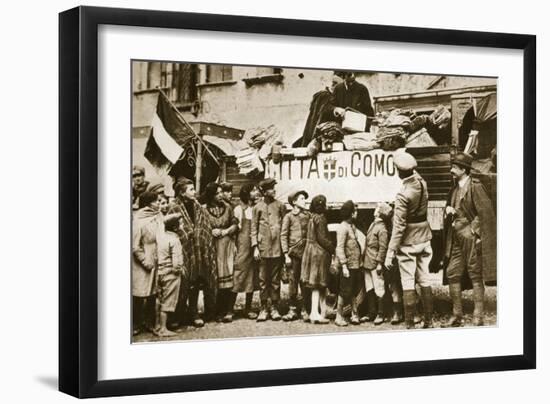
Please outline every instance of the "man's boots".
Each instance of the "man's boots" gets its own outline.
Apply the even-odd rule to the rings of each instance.
[[[414,320],[416,309],[416,292],[413,288],[413,290],[407,290],[403,291],[403,302],[404,310],[405,324],[407,329],[415,329],[415,324]]]
[[[403,320],[403,303],[401,302],[393,302],[393,315],[391,319],[391,324],[394,325],[401,323]]]
[[[473,282],[473,298],[474,302],[473,325],[475,326],[484,326],[484,286],[483,282]]]
[[[377,297],[377,315],[375,319],[374,320],[374,325],[381,325],[384,321],[384,296],[380,297]]]
[[[424,329],[429,328],[433,328],[433,298],[432,289],[429,285],[428,287],[421,287],[421,293],[423,305],[424,316],[424,320],[423,327]]]
[[[463,324],[463,314],[462,305],[461,286],[460,282],[449,283],[449,293],[451,298],[453,314],[450,318],[446,323],[442,324],[442,327],[461,327]]]

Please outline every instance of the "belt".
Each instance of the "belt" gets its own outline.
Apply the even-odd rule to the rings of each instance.
[[[407,221],[409,224],[413,224],[420,223],[427,221],[427,215],[425,214],[426,215],[415,216],[408,218]]]

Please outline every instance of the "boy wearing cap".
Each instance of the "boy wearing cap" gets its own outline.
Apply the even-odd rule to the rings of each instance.
[[[377,205],[374,214],[374,220],[369,227],[366,235],[363,262],[363,266],[365,270],[365,277],[370,277],[373,285],[376,298],[376,316],[373,323],[375,325],[381,325],[384,321],[384,298],[386,286],[383,274],[383,266],[386,256],[388,245],[388,221],[391,216],[391,207],[386,203],[382,202]]]
[[[180,229],[181,223],[181,216],[178,214],[172,214],[164,217],[164,223],[165,233],[159,238],[158,245],[158,264],[157,287],[157,327],[154,332],[157,336],[164,337],[176,336],[177,334],[167,329],[167,321],[168,313],[173,313],[177,304],[181,280],[181,276],[184,270],[184,264],[182,246],[177,233]]]
[[[145,170],[143,167],[135,165],[132,171],[132,206],[134,211],[139,209],[139,199],[140,195],[146,191],[149,185],[149,182],[145,180]]]
[[[413,156],[405,152],[396,152],[394,156],[394,164],[402,181],[402,186],[396,197],[392,231],[385,262],[386,268],[392,268],[394,257],[397,258],[403,290],[403,298],[405,319],[407,330],[415,327],[414,318],[416,307],[416,300],[415,279],[420,286],[424,312],[424,319],[423,328],[433,328],[433,299],[429,273],[429,265],[433,254],[431,244],[432,233],[427,218],[428,196],[427,184],[415,170],[417,163]]]
[[[288,202],[292,206],[292,210],[285,215],[283,219],[281,233],[281,241],[282,251],[284,255],[286,267],[290,269],[289,284],[289,301],[290,305],[288,313],[283,316],[283,321],[292,321],[298,319],[297,306],[297,298],[301,272],[302,258],[304,251],[306,240],[308,223],[311,215],[306,210],[306,202],[308,195],[306,191],[301,190],[291,194],[288,198]],[[308,321],[311,299],[310,291],[301,285],[300,289],[304,303],[302,309],[302,317],[304,321]]]
[[[357,297],[360,292],[362,287],[361,254],[361,250],[358,238],[358,231],[355,225],[357,218],[357,211],[355,203],[348,199],[341,208],[340,213],[342,221],[339,226],[337,232],[337,244],[335,252],[342,269],[339,281],[339,289],[337,305],[337,314],[335,322],[336,326],[348,326],[343,316],[343,309],[346,301],[351,301],[351,323],[355,325],[360,325],[360,320],[358,314]]]
[[[256,321],[266,321],[269,315],[274,322],[281,319],[277,306],[279,301],[282,253],[280,236],[282,220],[286,212],[284,204],[275,199],[275,188],[276,181],[272,179],[263,179],[259,185],[264,197],[262,201],[258,202],[253,209],[251,236],[251,241],[254,259],[260,262],[259,266],[261,311]],[[268,299],[271,299],[271,308],[268,314]]]
[[[478,327],[484,324],[484,282],[496,281],[496,220],[491,202],[483,186],[478,179],[471,178],[470,173],[473,157],[460,151],[452,161],[451,172],[456,185],[450,191],[445,212],[446,219],[445,234],[445,266],[446,274],[449,284],[449,291],[453,306],[453,313],[449,321],[443,326],[452,327],[458,327],[463,325],[463,317],[461,297],[461,282],[465,271],[472,282],[474,305],[473,324]],[[481,255],[480,247],[484,250]]]

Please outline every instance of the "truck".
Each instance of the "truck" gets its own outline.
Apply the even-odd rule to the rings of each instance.
[[[286,203],[288,195],[297,190],[304,189],[309,193],[310,198],[317,194],[327,195],[329,228],[340,221],[339,209],[346,200],[353,200],[358,207],[357,227],[364,235],[373,219],[374,210],[378,202],[392,202],[402,183],[393,165],[394,151],[374,150],[369,151],[348,150],[338,151],[320,151],[315,157],[287,157],[278,161],[268,158],[265,163],[264,177],[275,178],[277,182],[276,188],[277,198]],[[416,114],[430,114],[437,106],[442,105],[451,111],[451,121],[446,142],[440,145],[427,147],[410,147],[404,149],[416,158],[418,164],[417,171],[427,182],[429,195],[428,212],[428,220],[433,233],[432,246],[434,254],[431,264],[430,272],[439,272],[443,259],[443,232],[444,210],[448,193],[452,185],[452,178],[450,172],[452,156],[459,150],[464,150],[462,127],[467,126],[463,121],[469,110],[488,95],[496,92],[496,86],[481,86],[473,88],[439,90],[375,97],[373,101],[375,111],[380,112],[394,108],[413,109]],[[240,174],[234,156],[223,156],[220,180],[233,183],[235,195],[243,184],[258,180]],[[490,174],[477,173],[487,185],[496,207],[496,173]]]

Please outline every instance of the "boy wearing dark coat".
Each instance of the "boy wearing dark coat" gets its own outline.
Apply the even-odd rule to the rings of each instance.
[[[266,321],[270,316],[273,321],[279,321],[281,317],[277,308],[280,296],[280,288],[282,261],[281,239],[280,239],[282,220],[286,212],[284,204],[275,199],[275,189],[276,181],[272,179],[265,179],[260,182],[259,186],[265,198],[254,206],[252,215],[251,238],[254,259],[259,261],[260,292],[261,310],[256,321]],[[269,299],[271,306],[268,313],[268,305]]]
[[[311,215],[305,209],[305,204],[308,197],[308,193],[302,190],[291,194],[288,198],[289,203],[293,209],[285,215],[283,219],[281,233],[281,243],[282,249],[285,259],[285,265],[289,271],[289,297],[290,305],[288,313],[283,316],[283,321],[292,321],[298,319],[297,306],[298,289],[299,285],[304,302],[302,309],[302,317],[304,321],[308,321],[311,301],[309,290],[302,285],[300,287],[300,282],[302,259],[306,242],[308,223]]]

